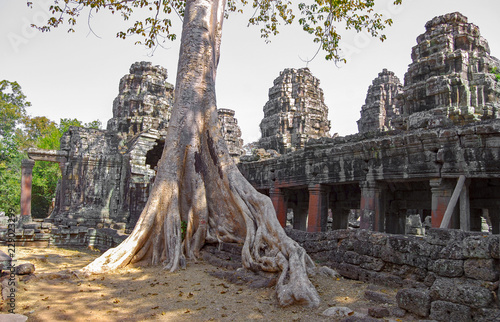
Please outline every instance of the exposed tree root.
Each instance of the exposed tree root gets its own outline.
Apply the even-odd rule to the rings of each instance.
[[[109,250],[82,270],[86,273],[102,273],[140,261],[154,265],[163,265],[166,270],[173,271],[185,266],[186,258],[196,259],[202,246],[207,242],[234,242],[243,244],[242,263],[245,268],[256,271],[276,272],[280,274],[277,285],[277,297],[281,305],[300,303],[311,306],[319,305],[319,297],[307,274],[315,270],[314,262],[297,243],[287,236],[277,219],[271,200],[254,189],[240,173],[229,154],[219,130],[215,96],[215,73],[219,56],[220,36],[225,0],[189,0],[186,5],[174,105],[166,139],[167,144],[158,165],[158,173],[148,201],[131,235],[119,246]],[[181,222],[187,223],[184,240],[181,229]]]

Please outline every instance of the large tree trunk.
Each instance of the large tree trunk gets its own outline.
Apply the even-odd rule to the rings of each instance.
[[[215,79],[218,61],[225,0],[188,0],[186,4],[176,85],[174,107],[168,129],[165,148],[158,167],[158,173],[148,201],[131,235],[119,246],[109,250],[82,270],[87,273],[101,273],[141,261],[151,264],[163,264],[166,269],[172,271],[185,266],[185,258],[197,258],[201,247],[207,242],[232,242],[243,243],[242,261],[246,268],[271,272],[281,272],[277,286],[277,294],[281,306],[298,302],[314,306],[319,305],[319,297],[307,274],[316,265],[299,245],[287,236],[277,219],[270,199],[256,191],[241,174],[229,154],[219,128],[216,106]],[[184,241],[181,234],[181,224],[184,220],[187,224]]]

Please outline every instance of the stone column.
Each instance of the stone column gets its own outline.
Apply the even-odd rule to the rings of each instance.
[[[360,228],[375,231],[384,231],[384,221],[385,211],[384,206],[385,206],[383,189],[380,184],[371,180],[370,180],[360,183],[361,192],[360,211]]]
[[[19,225],[22,225],[22,223],[29,222],[31,221],[31,202],[32,180],[32,170],[36,161],[29,159],[24,159],[21,163],[22,170],[21,185],[21,201],[20,199],[21,216],[19,221]]]
[[[460,197],[459,203],[460,221],[460,229],[466,231],[471,231],[471,220],[470,203],[469,190],[470,180],[466,180],[461,192]]]
[[[488,212],[491,223],[492,229],[492,234],[499,234],[500,232],[500,205],[491,205],[493,206],[488,206]]]
[[[342,207],[342,205],[334,205],[333,209],[332,210],[332,229],[334,230],[343,229],[347,229],[348,227],[348,216],[349,218],[350,209],[345,207]]]
[[[314,232],[325,231],[326,229],[328,214],[328,196],[325,187],[320,184],[309,185],[309,202],[308,211],[307,232]]]
[[[57,205],[58,211],[64,212],[62,211],[66,210],[65,205],[66,197],[65,199],[66,193],[66,184],[67,180],[66,173],[66,162],[59,162],[59,165],[61,173],[61,177],[59,191],[60,192],[59,197],[59,204]]]
[[[282,189],[274,187],[270,189],[270,197],[272,201],[274,208],[276,212],[277,218],[283,228],[286,224],[287,214],[287,204],[284,193],[283,193]]]
[[[430,183],[432,196],[431,217],[432,228],[439,228],[443,219],[445,213],[449,202],[453,193],[454,185],[448,180],[441,178],[434,179],[430,179]],[[450,223],[450,228],[454,227],[456,223],[456,217],[454,213]],[[457,212],[457,206],[454,211]]]

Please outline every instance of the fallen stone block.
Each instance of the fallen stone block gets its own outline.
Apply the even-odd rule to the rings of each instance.
[[[435,301],[431,303],[430,318],[439,321],[467,322],[472,320],[471,309],[467,306],[462,305],[444,301]]]
[[[428,317],[430,312],[431,303],[431,299],[429,291],[416,289],[402,289],[397,293],[396,298],[397,303],[400,308],[404,309],[409,312],[417,315],[423,317]]]

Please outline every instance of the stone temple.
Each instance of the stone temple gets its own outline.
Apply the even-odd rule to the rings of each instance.
[[[113,116],[108,122],[106,130],[100,130],[72,127],[61,137],[61,151],[30,150],[29,157],[35,160],[45,160],[59,162],[63,174],[58,187],[54,209],[48,221],[64,227],[83,227],[128,229],[133,228],[148,198],[151,185],[156,175],[156,167],[165,146],[165,137],[173,103],[174,87],[166,81],[168,72],[162,67],[146,62],[137,62],[130,67],[130,72],[120,80],[119,93],[113,104]],[[232,156],[238,158],[242,153],[241,131],[234,116],[234,111],[227,109],[219,109],[219,117],[223,133]]]
[[[274,81],[274,85],[269,91],[269,99],[264,108],[264,117],[260,125],[262,137],[259,141],[259,147],[266,149],[276,150],[278,153],[282,154],[300,149],[304,147],[308,139],[327,136],[330,129],[330,121],[328,121],[328,109],[324,102],[324,96],[323,91],[319,86],[319,80],[311,74],[308,68],[300,69],[285,69]]]
[[[359,133],[364,133],[394,130],[393,119],[400,115],[399,103],[398,96],[402,94],[402,85],[398,77],[392,72],[385,69],[373,80],[371,87],[369,87],[365,102],[361,109],[361,118],[358,122],[358,129]]]
[[[392,71],[382,70],[369,87],[358,125],[359,133],[343,137],[329,137],[330,126],[319,82],[308,69],[285,69],[273,82],[260,126],[262,135],[252,156],[242,156],[241,134],[233,110],[219,110],[221,130],[241,172],[254,187],[271,198],[278,219],[289,235],[305,248],[316,262],[335,268],[344,277],[398,288],[397,305],[402,312],[437,321],[500,321],[499,286],[500,260],[500,61],[490,55],[488,43],[480,34],[479,29],[460,13],[451,13],[429,20],[411,52],[412,61],[404,77],[404,85]],[[15,232],[18,244],[63,245],[90,245],[108,248],[123,240],[124,229],[133,227],[147,199],[156,166],[165,142],[163,138],[172,106],[173,87],[166,82],[167,71],[163,68],[142,62],[134,64],[120,83],[120,92],[113,105],[113,116],[106,131],[72,128],[62,137],[60,151],[31,150],[23,164],[23,188],[21,217],[29,217],[29,181],[34,160],[50,160],[61,164],[62,176],[53,213],[46,220],[25,223]]]

